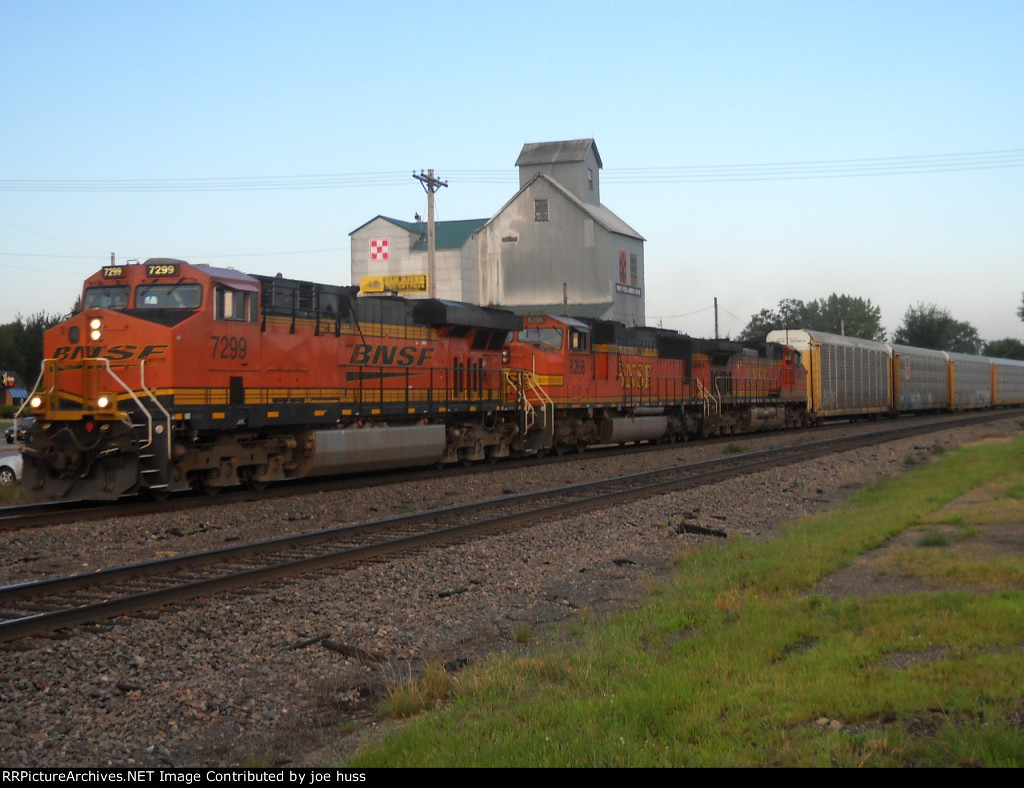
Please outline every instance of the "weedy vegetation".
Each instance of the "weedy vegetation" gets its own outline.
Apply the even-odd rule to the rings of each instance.
[[[682,555],[673,579],[654,590],[646,606],[606,619],[580,618],[553,639],[488,660],[429,690],[426,676],[416,683],[424,700],[407,713],[416,715],[381,743],[355,754],[347,766],[611,766],[634,767],[695,766],[1024,766],[1024,659],[1024,438],[936,453],[907,473],[860,492],[844,507],[788,526],[780,537],[767,542],[739,541]],[[908,587],[934,590],[884,594],[869,581],[846,595],[830,595],[822,581],[845,568],[875,560],[877,576],[905,578]]]

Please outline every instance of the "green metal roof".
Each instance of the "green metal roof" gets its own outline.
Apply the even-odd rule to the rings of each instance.
[[[435,221],[435,249],[461,249],[472,234],[486,223],[488,218],[449,221]],[[419,234],[420,238],[411,246],[411,251],[427,251],[427,222],[408,222],[381,215],[381,218],[394,224],[414,235]]]

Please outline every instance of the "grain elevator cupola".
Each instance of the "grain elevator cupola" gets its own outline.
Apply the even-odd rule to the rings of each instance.
[[[604,166],[593,138],[565,141],[530,143],[524,145],[516,162],[519,172],[520,188],[525,187],[538,173],[542,173],[559,182],[579,199],[587,204],[600,205],[600,169]]]

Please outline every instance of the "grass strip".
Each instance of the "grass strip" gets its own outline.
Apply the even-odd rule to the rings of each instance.
[[[682,555],[672,580],[656,590],[644,607],[601,621],[580,619],[559,639],[525,653],[500,655],[457,676],[449,702],[411,721],[381,743],[356,755],[347,766],[527,767],[532,766],[1018,766],[1024,764],[1024,592],[1024,569],[1019,554],[990,561],[963,549],[989,524],[950,519],[946,510],[971,491],[988,485],[993,498],[1011,507],[1024,505],[1024,439],[984,444],[950,452],[899,477],[858,492],[844,507],[788,526],[770,542],[735,540]],[[899,571],[916,571],[938,590],[908,594],[833,598],[817,591],[818,582],[905,531],[932,523],[967,532],[941,545],[911,543]]]

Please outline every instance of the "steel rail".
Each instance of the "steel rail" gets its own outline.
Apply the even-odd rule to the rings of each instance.
[[[0,621],[0,643],[12,640],[305,573],[346,562],[361,561],[520,523],[534,524],[542,520],[672,490],[697,486],[825,455],[942,430],[951,426],[948,420],[940,424],[920,422],[897,429],[822,440],[794,446],[748,452],[676,466],[432,510],[254,543],[75,575],[0,587],[0,610],[13,610],[28,601],[41,600],[44,610]],[[148,588],[115,599],[104,593],[98,602],[73,598],[70,605],[47,610],[46,600],[87,589],[112,590],[112,586],[177,572],[191,571],[338,542],[346,538],[359,537],[423,525],[427,531],[310,555],[290,556],[256,568],[232,569],[226,574],[198,579],[172,579],[172,587]]]

